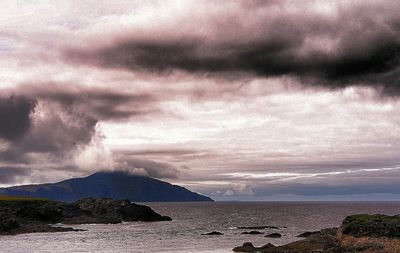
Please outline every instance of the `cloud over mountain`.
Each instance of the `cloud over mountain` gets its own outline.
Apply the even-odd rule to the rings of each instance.
[[[388,0],[344,1],[259,0],[229,1],[188,0],[138,1],[117,0],[112,2],[43,0],[39,3],[29,0],[20,5],[15,1],[5,0],[0,2],[0,122],[0,184],[40,183],[87,175],[95,171],[122,169],[138,174],[161,178],[213,196],[217,199],[270,199],[297,194],[310,198],[321,196],[349,197],[353,193],[371,196],[400,196],[396,187],[391,190],[383,184],[394,185],[400,176],[400,171],[396,169],[400,163],[398,152],[400,145],[400,67],[400,3]],[[334,195],[339,186],[343,189]]]

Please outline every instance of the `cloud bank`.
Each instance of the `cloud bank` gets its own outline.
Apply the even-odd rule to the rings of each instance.
[[[399,2],[383,0],[351,1],[220,1],[130,1],[120,0],[109,3],[94,1],[26,1],[22,4],[5,0],[0,5],[0,185],[49,182],[90,174],[98,170],[124,169],[134,173],[164,179],[223,200],[333,199],[371,198],[392,199],[400,195],[396,185],[400,175],[398,152],[400,145],[400,101],[399,97],[400,35]]]
[[[174,20],[172,11],[161,16],[148,16],[150,20],[159,21],[159,25],[145,29],[141,23],[137,24],[133,21],[128,24],[124,35],[116,34],[115,38],[102,43],[95,40],[89,40],[87,47],[66,50],[66,57],[80,62],[96,64],[101,67],[120,68],[136,71],[141,70],[156,72],[170,72],[174,70],[181,70],[192,73],[219,73],[226,75],[241,73],[266,77],[287,75],[302,78],[305,85],[313,84],[333,88],[357,84],[380,87],[387,94],[399,94],[398,84],[400,55],[399,25],[400,21],[397,14],[400,5],[392,1],[337,2],[330,4],[319,1],[298,2],[286,1],[255,3],[232,2],[224,4],[213,3],[209,1],[199,1],[195,6],[200,9],[194,13],[190,7]],[[169,15],[172,21],[162,24]],[[193,22],[187,23],[190,15]]]

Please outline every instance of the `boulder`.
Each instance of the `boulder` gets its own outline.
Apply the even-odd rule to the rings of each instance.
[[[236,247],[232,250],[235,252],[252,252],[256,250],[256,249],[252,243],[250,242],[246,242],[241,246]]]
[[[251,229],[256,230],[271,229],[279,229],[282,227],[272,226],[267,225],[265,226],[240,226],[236,228],[239,229]],[[281,228],[285,228],[287,227],[283,227]]]
[[[311,232],[305,232],[298,235],[295,237],[301,237],[306,238],[314,234],[317,234],[321,232],[319,231],[315,231]]]
[[[223,235],[223,233],[217,231],[213,231],[211,232],[210,232],[202,234],[203,235]]]
[[[235,252],[264,252],[270,249],[274,249],[275,247],[273,244],[269,243],[261,247],[256,247],[250,242],[246,242],[241,246],[236,247],[232,250]]]
[[[265,235],[265,237],[272,238],[280,238],[283,236],[281,234],[277,233],[270,233],[272,234]]]
[[[245,234],[254,235],[265,234],[263,232],[257,231],[244,231],[246,232],[242,232],[241,234]]]
[[[339,251],[340,248],[336,239],[335,236],[328,233],[324,233],[320,233],[312,235],[305,239],[287,244],[286,245],[276,246],[269,244],[265,245],[261,247],[256,247],[249,243],[245,245],[234,248],[233,251],[238,252],[251,252],[274,253],[308,253],[315,252],[334,253],[332,252],[340,253],[344,253],[344,251]]]

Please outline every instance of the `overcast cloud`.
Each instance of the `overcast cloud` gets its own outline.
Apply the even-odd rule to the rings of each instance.
[[[77,176],[84,176],[99,170],[126,170],[172,182],[221,200],[392,199],[400,197],[398,182],[400,178],[400,83],[400,2],[386,0],[340,1],[294,1],[287,0],[255,1],[90,1],[7,1],[0,2],[0,185],[51,182]]]

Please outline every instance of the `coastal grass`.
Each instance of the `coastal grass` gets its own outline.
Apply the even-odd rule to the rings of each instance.
[[[0,195],[0,201],[39,201],[48,200],[45,198],[37,198],[26,196],[8,196]]]

